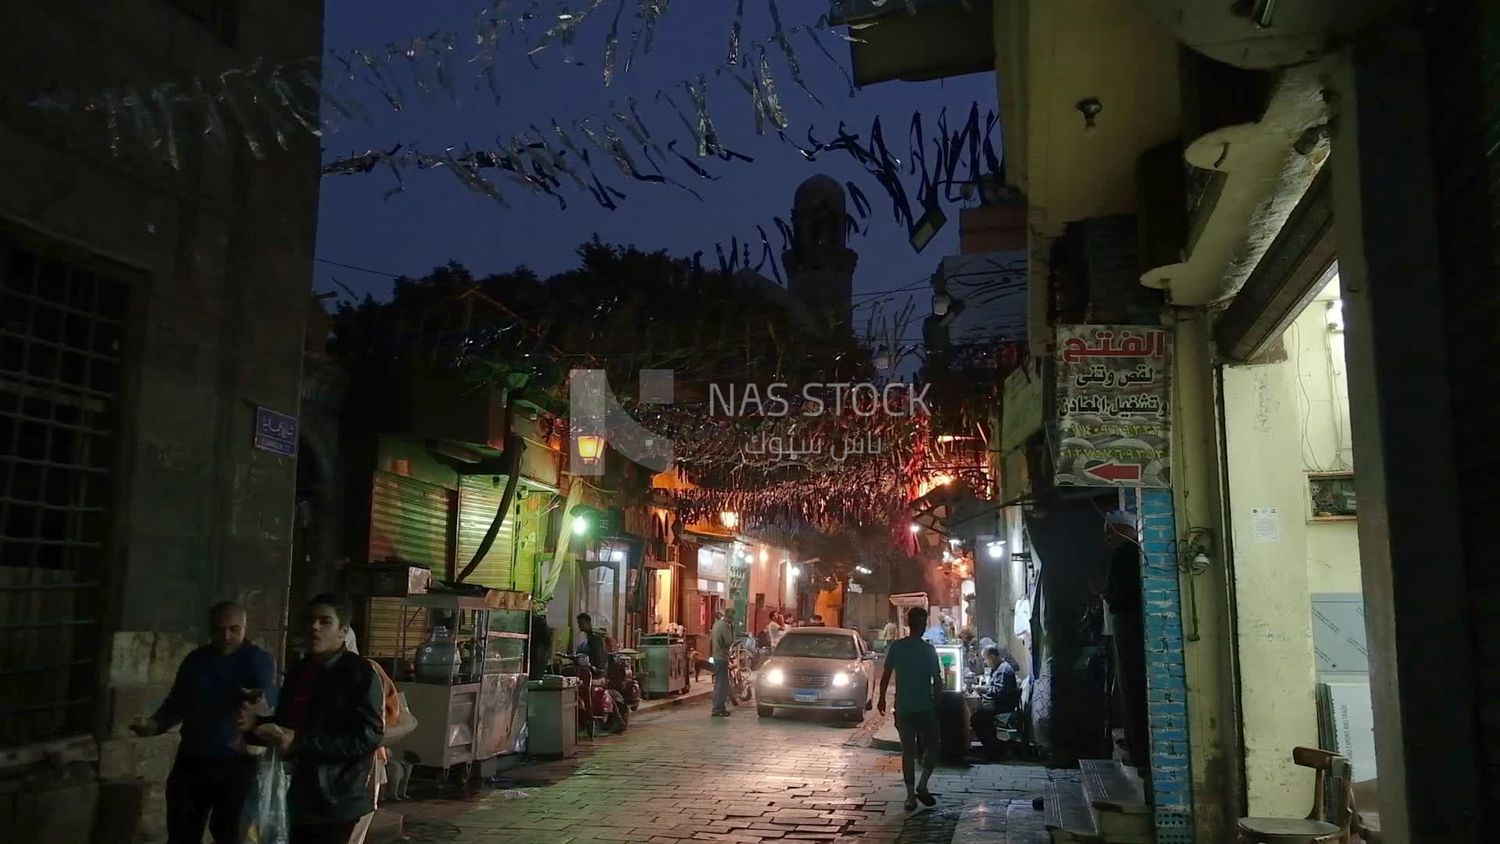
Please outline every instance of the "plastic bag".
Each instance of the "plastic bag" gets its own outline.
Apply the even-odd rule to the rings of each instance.
[[[290,825],[287,804],[289,773],[279,751],[273,749],[264,754],[258,767],[256,785],[245,804],[243,841],[247,844],[289,844]]]

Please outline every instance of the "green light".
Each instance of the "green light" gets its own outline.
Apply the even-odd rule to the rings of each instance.
[[[588,533],[590,529],[589,519],[585,516],[579,515],[572,518],[572,532],[576,535],[582,536]]]

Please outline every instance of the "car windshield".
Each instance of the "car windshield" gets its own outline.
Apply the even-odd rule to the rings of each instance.
[[[822,658],[827,659],[854,660],[858,658],[853,637],[847,634],[825,633],[789,633],[780,642],[775,651],[777,656]]]

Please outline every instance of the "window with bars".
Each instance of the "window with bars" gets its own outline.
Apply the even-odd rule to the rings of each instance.
[[[43,256],[0,235],[0,748],[90,732],[96,709],[106,545],[115,452],[114,427],[128,295],[127,284],[85,268]]]

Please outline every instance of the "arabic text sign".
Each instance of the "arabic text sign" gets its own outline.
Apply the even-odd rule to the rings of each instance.
[[[1065,325],[1057,327],[1058,441],[1055,481],[1060,486],[1134,486],[1162,488],[1170,485],[1170,443],[1171,421],[1170,388],[1170,337],[1165,329],[1149,326]]]
[[[263,407],[256,407],[254,448],[284,456],[296,457],[298,449],[298,420],[294,417],[279,413]]]

